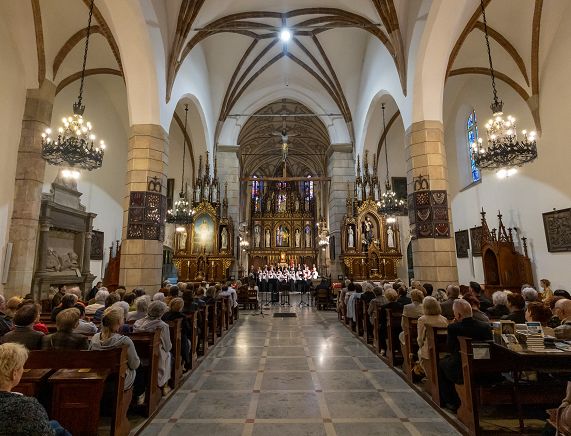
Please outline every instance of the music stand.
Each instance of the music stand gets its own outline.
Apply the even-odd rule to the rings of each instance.
[[[279,287],[281,287],[280,306],[290,306],[290,300],[289,283],[285,282],[279,282]]]
[[[251,313],[251,316],[256,316],[261,315],[263,319],[265,315],[263,312],[264,305],[262,303],[260,296],[261,290],[260,292],[260,287],[258,287],[257,296],[258,305],[260,310],[259,309],[259,313],[257,310],[253,313]]]

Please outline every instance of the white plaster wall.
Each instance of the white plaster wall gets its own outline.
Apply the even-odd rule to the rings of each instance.
[[[0,277],[3,272],[4,257],[7,243],[12,210],[14,190],[14,182],[22,119],[26,95],[26,86],[24,80],[24,72],[19,56],[7,27],[0,16],[0,59],[11,61],[0,63],[0,130],[3,135],[3,139],[0,143],[0,186],[3,186],[0,190]],[[3,293],[3,286],[0,282],[0,293]]]
[[[86,107],[84,118],[92,122],[95,133],[99,139],[104,139],[108,146],[104,158],[103,165],[100,169],[89,172],[83,170],[78,185],[78,190],[83,193],[81,200],[87,211],[96,213],[93,228],[104,232],[104,257],[103,266],[98,262],[92,262],[92,273],[98,277],[94,281],[99,280],[101,271],[108,261],[108,248],[112,242],[121,239],[123,212],[123,201],[125,193],[129,127],[126,91],[122,79],[112,76],[101,76],[86,78],[84,101]],[[75,82],[61,91],[55,98],[52,120],[52,129],[60,126],[62,117],[72,113],[72,104],[76,97],[79,83]],[[49,192],[51,185],[57,174],[58,168],[48,165],[46,169],[43,192]]]
[[[555,39],[544,62],[540,66],[541,81],[540,106],[542,134],[539,140],[539,157],[535,162],[524,167],[514,177],[501,181],[492,173],[484,173],[482,183],[459,192],[465,185],[464,173],[467,167],[460,167],[458,163],[463,161],[461,153],[465,153],[465,140],[460,123],[470,107],[474,107],[483,125],[490,115],[489,105],[490,101],[489,80],[484,77],[467,76],[448,80],[463,81],[461,86],[445,96],[445,140],[447,149],[450,181],[451,206],[455,230],[468,228],[479,224],[479,212],[482,207],[488,212],[489,227],[497,227],[497,211],[502,210],[505,225],[518,228],[519,235],[528,237],[529,252],[532,262],[535,282],[544,277],[550,279],[554,288],[569,288],[571,284],[568,273],[571,262],[571,253],[548,253],[541,213],[571,207],[571,173],[567,170],[571,159],[571,149],[568,143],[568,125],[571,118],[571,90],[568,85],[568,78],[571,73],[571,61],[568,55],[568,46],[571,39],[571,14],[568,9],[560,25]],[[511,113],[518,121],[518,130],[534,128],[532,118],[526,104],[511,90],[500,84],[499,91],[505,103],[505,113]],[[458,259],[459,281],[463,283],[475,279],[483,282],[483,272],[480,258],[474,258],[474,273],[469,259]],[[485,140],[485,131],[481,127],[480,136]],[[457,83],[451,87],[458,87]]]

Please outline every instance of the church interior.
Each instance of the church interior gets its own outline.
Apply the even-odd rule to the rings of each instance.
[[[571,435],[571,171],[571,149],[563,135],[571,115],[571,58],[571,3],[552,0],[282,0],[1,0],[0,5],[0,130],[6,133],[0,151],[0,434],[21,435],[378,435]]]

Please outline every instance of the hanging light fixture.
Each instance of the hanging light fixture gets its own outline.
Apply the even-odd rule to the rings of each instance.
[[[503,101],[498,97],[493,66],[484,4],[481,0],[481,6],[487,50],[493,95],[493,101],[490,107],[493,113],[493,118],[488,121],[486,127],[488,140],[487,147],[481,139],[471,145],[475,163],[481,169],[489,169],[500,170],[502,174],[515,171],[515,167],[519,167],[536,159],[537,153],[536,132],[522,130],[523,139],[518,141],[515,118],[510,115],[505,120],[503,114]]]
[[[176,230],[180,232],[186,231],[184,225],[192,223],[192,219],[194,211],[190,206],[187,197],[187,192],[185,189],[185,170],[186,148],[187,148],[186,141],[188,110],[188,104],[185,104],[185,117],[183,141],[183,161],[182,166],[181,189],[178,200],[174,204],[173,209],[168,210],[166,219],[167,223],[177,224]]]
[[[52,165],[61,166],[68,168],[68,172],[76,178],[79,174],[77,170],[83,169],[90,171],[101,167],[106,146],[103,140],[96,142],[96,137],[92,130],[92,124],[83,118],[85,107],[82,103],[85,74],[91,28],[91,24],[94,5],[94,0],[90,4],[89,14],[79,92],[78,99],[73,105],[73,116],[64,117],[62,121],[63,125],[57,129],[57,137],[52,137],[52,131],[49,127],[42,135],[42,158]]]
[[[385,159],[386,171],[385,192],[381,193],[380,199],[377,203],[377,205],[381,214],[387,216],[393,216],[404,211],[405,201],[398,198],[396,193],[392,189],[389,177],[389,171],[388,156],[387,141],[385,117],[385,103],[382,103],[383,130],[384,138]]]

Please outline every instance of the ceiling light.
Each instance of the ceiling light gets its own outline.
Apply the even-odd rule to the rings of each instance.
[[[281,40],[286,43],[291,39],[292,35],[290,31],[286,28],[285,28],[281,30],[280,35],[279,35]]]

